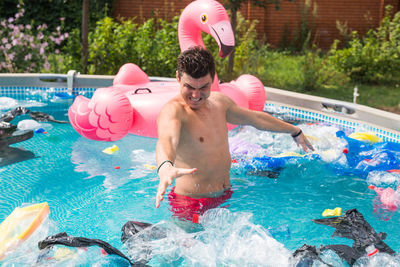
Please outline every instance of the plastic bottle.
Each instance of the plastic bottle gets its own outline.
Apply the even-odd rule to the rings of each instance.
[[[400,266],[400,260],[398,256],[392,255],[386,254],[388,253],[381,252],[376,248],[375,248],[374,244],[371,244],[365,249],[366,253],[363,257],[361,257],[357,260],[353,266],[358,267],[384,267],[388,266],[389,267]]]
[[[373,256],[379,252],[379,250],[375,248],[375,247],[373,244],[369,246],[366,249],[367,255],[368,257],[372,257]]]
[[[366,253],[366,255],[362,257],[359,258],[354,265],[355,266],[359,266],[359,267],[363,266],[364,267],[371,266],[375,266],[376,257],[378,256],[379,252],[379,250],[375,248],[376,247],[372,244],[365,249]]]

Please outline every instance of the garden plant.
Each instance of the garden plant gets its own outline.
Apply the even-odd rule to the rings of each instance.
[[[312,39],[313,33],[312,23],[301,22],[296,41],[278,49],[270,47],[267,40],[258,36],[255,28],[257,21],[246,20],[238,11],[237,16],[235,59],[232,72],[227,68],[228,58],[220,59],[217,54],[217,43],[208,35],[203,36],[206,47],[216,56],[219,79],[223,81],[229,81],[244,73],[255,75],[267,86],[348,101],[352,101],[354,87],[358,87],[360,94],[358,103],[393,111],[400,111],[400,12],[393,14],[392,6],[387,6],[385,15],[379,27],[370,30],[364,37],[353,31],[346,35],[345,42],[336,40],[328,51],[317,49]],[[109,16],[110,10],[99,9],[92,12],[97,21],[90,22],[88,65],[87,74],[114,75],[118,72],[119,67],[128,62],[132,62],[138,65],[150,76],[175,77],[176,59],[180,52],[177,33],[178,15],[169,20],[155,16],[141,24],[136,23],[135,19],[113,18]],[[40,22],[40,16],[34,21],[28,21],[23,2],[20,0],[14,14],[0,14],[0,72],[5,73],[28,72],[42,72],[65,73],[72,69],[83,73],[81,54],[81,32],[79,24],[74,24],[62,17],[52,21],[50,26]]]

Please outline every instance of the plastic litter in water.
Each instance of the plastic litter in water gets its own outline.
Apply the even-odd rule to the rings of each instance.
[[[111,155],[112,154],[113,154],[119,150],[118,146],[114,145],[110,147],[108,147],[101,152]]]

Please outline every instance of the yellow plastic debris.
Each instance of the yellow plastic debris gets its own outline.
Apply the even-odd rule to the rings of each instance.
[[[358,140],[363,141],[367,141],[373,143],[382,142],[382,138],[379,138],[375,133],[369,132],[357,132],[350,134],[349,137]]]
[[[109,147],[103,150],[102,152],[108,154],[114,154],[115,152],[119,150],[118,146],[114,145],[111,147]]]
[[[337,216],[341,216],[342,212],[342,209],[340,207],[336,207],[336,208],[332,210],[333,209],[328,209],[324,210],[324,212],[322,214],[323,217]]]
[[[144,164],[144,166],[146,169],[153,170],[157,169],[157,167],[153,165],[148,164]]]
[[[75,252],[69,248],[61,247],[56,250],[53,256],[54,259],[59,261],[64,260],[68,258],[69,258],[75,254]]]
[[[35,204],[28,206],[15,208],[13,212],[0,224],[0,261],[10,252],[14,250],[28,238],[41,224],[48,216],[50,212],[50,210],[47,202],[42,202],[44,203]]]

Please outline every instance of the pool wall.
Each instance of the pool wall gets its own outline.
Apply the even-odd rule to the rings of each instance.
[[[277,107],[281,110],[291,115],[293,119],[298,119],[303,121],[318,122],[327,122],[340,125],[345,128],[356,129],[362,127],[367,130],[375,132],[386,141],[393,141],[400,142],[400,115],[353,103],[314,96],[292,92],[269,87],[265,87],[267,96],[266,107]],[[65,92],[84,95],[89,98],[97,88],[111,86],[113,81],[114,76],[100,75],[83,75],[72,70],[65,74],[0,74],[0,95],[14,98],[15,99],[29,99],[32,90],[39,90],[55,92]],[[149,77],[153,81],[175,81],[175,78],[153,77]]]

